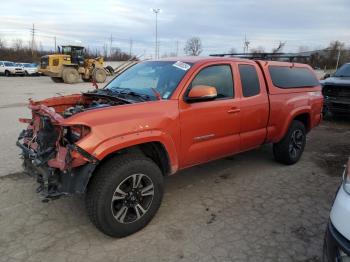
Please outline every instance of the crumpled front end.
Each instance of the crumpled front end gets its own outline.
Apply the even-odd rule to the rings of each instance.
[[[20,119],[20,122],[28,124],[27,128],[21,132],[18,138],[17,146],[21,148],[24,168],[27,173],[36,178],[39,185],[37,191],[45,198],[55,198],[64,195],[78,193],[84,193],[89,179],[97,164],[98,160],[82,149],[78,147],[75,143],[90,133],[89,127],[80,125],[65,125],[63,115],[56,112],[55,108],[61,110],[70,106],[68,102],[80,100],[78,95],[75,97],[61,98],[60,104],[55,101],[49,101],[53,105],[30,101],[29,107],[32,111],[32,119]]]

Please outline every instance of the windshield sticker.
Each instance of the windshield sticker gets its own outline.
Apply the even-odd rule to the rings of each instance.
[[[173,66],[185,71],[188,71],[186,70],[190,69],[191,66],[190,65],[180,61],[177,61],[177,62],[173,64]]]

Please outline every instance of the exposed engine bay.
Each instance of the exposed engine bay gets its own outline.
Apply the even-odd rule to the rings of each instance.
[[[90,110],[126,104],[135,102],[126,99],[108,95],[103,92],[94,91],[81,94],[50,98],[42,101],[30,101],[29,107],[32,111],[32,119],[20,119],[20,122],[28,124],[27,128],[22,131],[18,137],[17,146],[22,149],[22,154],[24,167],[27,172],[36,178],[39,184],[37,191],[41,193],[45,199],[52,198],[71,193],[83,193],[85,189],[87,182],[99,160],[78,147],[75,143],[89,134],[90,128],[83,125],[66,125],[64,120],[76,114]]]
[[[146,101],[146,98],[132,92],[118,92],[106,89],[100,89],[80,94],[56,97],[51,98],[40,101],[29,101],[29,108],[32,112],[32,119],[20,119],[20,122],[28,124],[27,128],[22,131],[19,136],[16,145],[21,148],[24,166],[27,173],[37,178],[40,185],[37,190],[47,199],[73,193],[83,193],[90,177],[98,162],[96,158],[78,146],[77,142],[81,140],[91,132],[90,127],[79,124],[66,123],[69,118],[77,114],[92,110],[121,105]]]
[[[75,105],[68,107],[62,114],[64,118],[66,118],[76,114],[79,113],[89,110],[101,108],[118,105],[125,104],[125,102],[113,100],[114,99],[107,98],[95,97],[97,98],[91,97],[91,102],[90,99],[85,100],[85,103],[79,103]]]

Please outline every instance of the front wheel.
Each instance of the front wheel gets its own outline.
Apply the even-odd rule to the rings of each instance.
[[[95,68],[92,73],[92,78],[95,82],[100,83],[104,83],[106,79],[107,75],[104,69],[100,68]]]
[[[161,203],[163,192],[163,176],[158,166],[150,159],[142,155],[130,155],[126,154],[109,160],[100,167],[94,175],[88,187],[86,198],[86,206],[88,214],[92,222],[99,230],[108,235],[114,237],[125,237],[138,231],[147,225],[156,213]]]
[[[304,125],[301,121],[294,120],[291,124],[286,134],[281,141],[273,145],[273,150],[274,156],[277,161],[287,165],[295,164],[300,158],[304,150],[306,142],[306,130]]]

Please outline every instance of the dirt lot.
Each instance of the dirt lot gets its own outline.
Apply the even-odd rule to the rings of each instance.
[[[144,230],[124,239],[112,239],[97,231],[89,221],[85,213],[83,197],[66,198],[46,203],[42,203],[35,192],[36,184],[32,179],[22,174],[18,155],[19,151],[14,145],[18,133],[22,126],[16,121],[19,116],[29,116],[24,104],[29,97],[38,98],[47,97],[57,93],[64,94],[88,89],[91,85],[84,83],[75,85],[55,84],[45,77],[37,78],[8,78],[0,77],[0,118],[2,122],[0,128],[2,149],[0,156],[0,261],[202,261],[321,261],[323,236],[333,196],[341,180],[341,174],[346,157],[350,155],[350,120],[340,120],[324,121],[322,125],[311,132],[308,137],[306,150],[300,162],[293,166],[283,166],[273,160],[271,147],[268,145],[256,150],[189,169],[166,179],[166,187],[164,201],[155,218]]]

